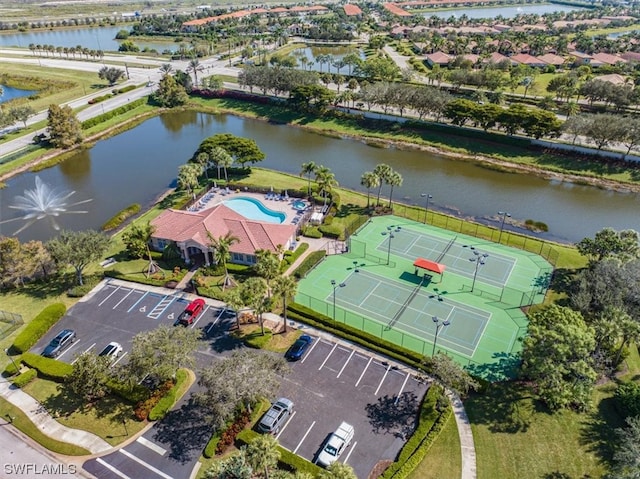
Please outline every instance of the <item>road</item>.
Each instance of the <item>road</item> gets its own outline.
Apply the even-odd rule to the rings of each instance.
[[[80,465],[73,462],[64,462],[36,444],[29,438],[18,431],[8,423],[0,418],[0,448],[3,452],[0,464],[0,476],[5,478],[28,479],[34,477],[45,479],[60,479],[85,478],[90,477],[82,470]]]
[[[110,54],[105,55],[102,62],[75,60],[69,60],[58,58],[18,56],[25,54],[26,50],[14,49],[0,49],[0,62],[6,62],[35,65],[47,68],[58,68],[72,70],[95,72],[97,77],[98,72],[103,66],[108,65],[119,67],[123,65],[128,73],[128,78],[125,82],[117,84],[116,88],[122,88],[129,85],[146,84],[125,94],[115,96],[102,102],[86,107],[88,102],[91,98],[101,96],[112,91],[114,87],[108,87],[63,104],[75,109],[85,107],[77,116],[81,122],[106,112],[110,111],[137,99],[147,96],[153,92],[162,75],[159,69],[163,63],[170,63],[174,71],[178,70],[187,71],[189,61],[168,61],[161,59]],[[203,69],[199,78],[215,75],[237,76],[239,69],[229,66],[229,60],[218,60],[210,58],[199,61]],[[45,128],[1,144],[0,151],[1,156],[9,155],[30,145],[34,136],[46,132]],[[30,125],[46,119],[48,110],[44,110],[31,117],[26,124]],[[15,124],[10,128],[20,128],[23,124]],[[127,66],[131,63],[143,66]]]

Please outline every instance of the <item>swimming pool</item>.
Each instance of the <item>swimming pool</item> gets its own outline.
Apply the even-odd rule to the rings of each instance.
[[[247,197],[236,197],[224,201],[223,204],[246,218],[253,220],[279,224],[284,222],[286,217],[284,213],[271,210],[265,206],[259,201],[253,198]]]

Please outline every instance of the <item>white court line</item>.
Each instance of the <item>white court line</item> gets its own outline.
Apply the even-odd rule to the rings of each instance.
[[[314,420],[300,441],[296,447],[296,448],[292,451],[295,455],[302,444],[302,443],[306,438],[315,424],[317,422],[315,421]]]
[[[378,387],[374,393],[374,396],[377,396],[378,392],[387,376],[391,368],[391,364],[389,364],[387,368],[383,377],[379,383]]]
[[[124,300],[128,298],[128,296],[132,294],[135,291],[132,289],[111,309],[116,309]]]
[[[274,437],[278,440],[280,436],[286,428],[297,412],[298,411],[294,411],[290,416],[286,423],[283,426],[278,432],[276,436]]]
[[[368,362],[355,385],[355,387],[358,387],[359,384],[368,368],[373,359],[373,357],[370,357]]]
[[[408,372],[403,383],[398,393],[394,402],[394,406],[395,405],[397,404],[402,393],[410,376],[410,372],[409,374]]]
[[[135,441],[143,445],[157,453],[162,456],[167,453],[166,449],[165,449],[151,441],[147,439],[142,436],[141,436]]]
[[[351,359],[355,352],[355,350],[352,350],[350,355],[346,361],[342,368],[336,377],[337,378],[339,378],[344,370]]]
[[[100,458],[96,458],[96,462],[100,464],[107,469],[123,479],[132,479],[131,477],[126,475],[117,469]]]
[[[102,304],[108,300],[114,294],[120,289],[120,286],[118,286],[102,301],[98,304],[98,306],[102,306]]]
[[[355,449],[357,444],[357,440],[356,442],[354,442],[352,447],[351,448],[351,449],[347,455],[344,460],[345,465],[346,464],[350,457],[352,453]]]
[[[310,355],[310,354],[317,345],[317,344],[321,342],[320,338],[316,338],[313,343],[311,347],[307,352],[300,362],[302,364]]]
[[[339,343],[335,343],[334,346],[325,359],[321,365],[318,369],[319,370],[321,370],[328,360],[331,355],[337,347]]]
[[[119,452],[148,469],[166,479],[173,479],[173,477],[166,474],[160,470],[154,467],[142,460],[127,451],[123,449],[120,449]]]

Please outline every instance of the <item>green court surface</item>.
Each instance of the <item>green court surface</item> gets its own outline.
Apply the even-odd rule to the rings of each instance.
[[[538,255],[393,216],[385,216],[372,219],[350,238],[347,253],[329,256],[300,282],[296,301],[339,321],[426,355],[431,355],[435,349],[445,352],[474,372],[490,379],[501,379],[512,374],[521,345],[519,339],[526,333],[527,319],[520,307],[543,302],[552,269],[551,265]],[[442,275],[416,267],[412,264],[419,257],[444,265],[446,269]],[[436,337],[436,324],[440,324]]]

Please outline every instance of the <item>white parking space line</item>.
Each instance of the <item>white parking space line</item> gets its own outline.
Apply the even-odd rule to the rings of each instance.
[[[318,337],[313,343],[311,347],[307,352],[300,362],[300,363],[304,363],[304,362],[310,354],[320,341]]]
[[[103,304],[104,303],[110,299],[112,295],[116,293],[120,288],[120,286],[118,286],[102,301],[98,304],[98,306],[102,306]]]
[[[147,290],[139,299],[139,300],[134,303],[127,311],[127,313],[131,312],[149,293]]]
[[[368,368],[371,363],[373,359],[373,357],[370,357],[368,362],[366,366],[362,372],[358,380],[355,385],[355,387],[358,387],[359,384]]]
[[[297,446],[292,452],[295,454],[296,454],[298,450],[314,426],[316,422],[317,421],[313,421],[312,423],[300,441]]]
[[[405,387],[407,382],[410,377],[410,373],[407,373],[407,374],[403,383],[394,402],[394,405],[396,405]]]
[[[80,343],[80,341],[77,341],[70,346],[65,351],[58,355],[56,359],[59,359]]]
[[[123,473],[117,469],[100,458],[96,458],[96,462],[100,464],[107,469],[123,479],[133,479]]]
[[[128,352],[124,352],[121,356],[116,359],[110,366],[111,367],[115,366],[116,364],[126,356]]]
[[[82,354],[86,353],[92,349],[95,345],[97,343],[93,343],[91,346],[84,350]],[[72,366],[78,359],[78,357],[71,362]]]
[[[319,370],[323,369],[322,368],[326,363],[331,355],[337,347],[339,343],[335,343],[332,349],[327,356],[318,369]]]
[[[143,445],[157,453],[162,456],[167,453],[166,449],[165,449],[153,442],[147,439],[142,436],[141,436],[135,441]]]
[[[166,474],[160,470],[154,467],[123,449],[120,449],[119,452],[148,469],[166,479],[173,479],[172,477]]]
[[[209,307],[209,305],[206,305],[206,306],[199,316],[196,318],[191,327],[193,329],[201,318],[204,317],[205,313],[208,311]]]
[[[352,454],[356,447],[357,443],[357,441],[353,443],[353,445],[350,450],[346,457],[345,457],[344,461],[345,465],[349,459],[351,454]]]
[[[294,411],[291,415],[287,421],[279,431],[277,435],[275,436],[277,440],[278,439],[295,415],[297,411]]]
[[[128,298],[128,296],[132,294],[135,290],[132,289],[111,309],[116,309],[120,304]],[[141,291],[140,294],[142,294]]]
[[[391,368],[391,365],[389,365],[386,370],[384,375],[379,384],[378,387],[374,393],[374,397],[375,396],[378,394],[379,390],[381,387]]]
[[[206,333],[209,334],[211,330],[217,323],[225,312],[225,309],[223,308],[218,315],[211,325],[207,328]]]
[[[355,354],[355,350],[352,350],[351,353],[341,369],[336,378],[339,378],[349,362],[354,354]]]

